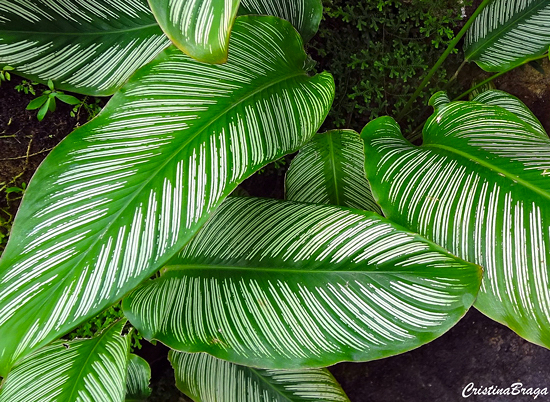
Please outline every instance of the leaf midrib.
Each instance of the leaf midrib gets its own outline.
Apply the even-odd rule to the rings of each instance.
[[[488,35],[474,43],[472,43],[474,51],[465,55],[465,60],[469,61],[478,56],[480,53],[488,48],[500,39],[503,32],[511,30],[510,26],[517,26],[523,19],[527,19],[540,10],[549,5],[542,0],[539,4],[533,3],[529,6],[521,13],[516,14],[503,25],[499,25],[497,29],[488,33]],[[485,40],[483,46],[481,46],[481,40]]]
[[[488,162],[474,156],[470,154],[448,146],[440,144],[427,144],[422,147],[429,148],[437,148],[442,149],[461,156],[479,164],[495,172],[504,176],[509,179],[542,196],[550,201],[550,194],[549,194],[539,187],[532,184],[523,179],[504,170]]]
[[[339,188],[337,177],[336,166],[336,159],[333,142],[332,133],[328,133],[329,155],[329,162],[331,165],[331,170],[332,168],[334,187],[335,189],[336,205],[341,205],[340,203]]]
[[[410,270],[398,271],[375,271],[353,270],[329,270],[301,269],[271,268],[259,266],[253,267],[249,265],[245,267],[231,265],[211,264],[182,264],[178,265],[168,265],[163,268],[163,274],[170,272],[182,272],[194,270],[209,271],[209,270],[218,271],[252,271],[257,273],[261,272],[280,273],[307,274],[344,274],[389,275],[416,275],[421,272],[433,270],[435,268],[426,268],[426,270],[420,270],[414,271]]]
[[[254,374],[261,379],[261,381],[268,385],[270,387],[269,388],[273,389],[276,394],[284,398],[284,401],[291,402],[293,401],[288,397],[288,395],[278,388],[272,383],[266,379],[266,376],[262,375],[259,373],[259,369],[252,367],[244,367],[248,369]],[[277,401],[280,402],[284,402],[282,401]]]
[[[111,226],[136,197],[134,196],[142,191],[158,174],[164,167],[179,155],[182,150],[219,119],[226,115],[228,112],[255,95],[267,89],[284,81],[289,80],[298,76],[307,75],[305,72],[300,72],[302,73],[289,75],[282,78],[259,87],[259,88],[249,93],[241,99],[231,104],[226,108],[222,110],[211,119],[203,124],[204,125],[193,134],[191,135],[171,154],[159,166],[144,182],[140,187],[128,196],[129,200],[118,212],[114,214],[114,217],[102,233],[93,243],[89,248],[95,246],[99,238],[106,234]]]
[[[107,30],[103,30],[92,32],[54,32],[32,31],[10,30],[6,30],[0,29],[0,38],[5,34],[38,35],[50,35],[59,37],[66,36],[97,36],[118,34],[123,33],[144,30],[153,27],[158,27],[160,32],[160,26],[156,23],[149,24],[140,26],[133,28],[119,29]]]
[[[109,334],[110,335],[115,326],[119,324],[121,320],[117,321],[104,331],[98,336],[89,340],[96,340],[95,344],[94,344],[86,358],[84,362],[81,366],[78,372],[78,377],[76,378],[82,379],[82,374],[84,371],[94,353],[93,353],[98,347],[102,338]],[[67,401],[74,401],[73,396],[76,389],[79,381],[73,381],[73,386],[71,392]]]

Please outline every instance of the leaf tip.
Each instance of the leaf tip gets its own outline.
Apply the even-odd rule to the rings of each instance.
[[[436,112],[437,112],[449,104],[451,101],[446,92],[442,91],[440,91],[436,93],[429,99],[428,105],[433,107]]]

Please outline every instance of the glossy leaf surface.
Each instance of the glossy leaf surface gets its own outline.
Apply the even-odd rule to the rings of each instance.
[[[532,122],[501,107],[477,102],[455,102],[441,105],[424,127],[424,145],[416,148],[403,138],[396,123],[390,118],[380,118],[367,125],[363,132],[367,157],[373,162],[366,167],[375,197],[388,218],[415,231],[450,250],[454,254],[484,267],[484,280],[475,306],[486,315],[510,327],[524,338],[541,345],[550,347],[550,297],[549,276],[550,224],[550,138],[542,135]]]
[[[230,32],[239,7],[239,0],[148,0],[151,8],[161,28],[177,47],[192,57],[202,62],[219,64],[227,62]]]
[[[292,23],[295,28],[299,31],[305,42],[309,41],[313,37],[317,31],[322,18],[323,10],[322,0],[241,0],[241,7],[239,11],[240,14],[249,14],[272,15],[282,18]]]
[[[134,354],[130,354],[127,371],[126,384],[126,391],[125,402],[139,402],[146,401],[149,396],[150,396],[151,392],[149,385],[151,377],[151,370],[146,360]]]
[[[274,17],[240,17],[235,26],[231,47],[234,51],[228,63],[220,66],[198,63],[172,47],[137,73],[119,94],[114,96],[98,117],[69,135],[43,162],[28,187],[0,264],[0,374],[4,374],[15,360],[58,337],[115,302],[162,266],[187,243],[212,212],[240,182],[266,164],[298,149],[317,131],[329,110],[334,94],[333,78],[326,73],[310,77],[303,68],[306,58],[299,35],[289,23]],[[256,51],[258,43],[263,51]]]
[[[174,369],[178,389],[195,401],[208,402],[221,402],[225,401],[240,402],[266,401],[273,402],[350,402],[337,382],[327,369],[292,370],[294,371],[256,369],[238,365],[224,361],[203,353],[185,353],[169,351],[169,359]]]
[[[265,368],[288,369],[327,366],[343,360],[363,361],[389,356],[415,348],[439,336],[458,321],[474,301],[481,279],[478,267],[463,262],[442,249],[372,213],[325,205],[306,204],[266,199],[229,197],[203,229],[167,266],[162,278],[142,284],[123,301],[124,313],[145,338],[157,339],[174,349],[189,352],[205,352],[236,363]]]
[[[0,2],[0,69],[7,65],[14,67],[17,74],[44,83],[51,79],[55,84],[56,88],[89,95],[112,95],[139,68],[151,60],[170,43],[156,22],[149,8],[146,0],[94,0],[86,1],[58,0],[54,1],[40,0],[11,0]]]
[[[20,362],[8,375],[0,392],[0,402],[24,402],[37,401],[44,402],[87,401],[120,402],[124,401],[125,383],[129,349],[129,338],[120,336],[124,322],[118,322],[94,338],[90,339],[79,339],[71,341],[57,341],[40,349]]]
[[[465,60],[475,61],[485,71],[496,72],[508,70],[546,53],[550,44],[550,2],[546,0],[493,0],[484,9],[471,26],[465,38]]]
[[[285,191],[287,199],[293,201],[337,205],[381,213],[380,207],[375,202],[365,175],[365,160],[363,146],[361,139],[356,131],[346,130],[335,130],[318,134],[302,148],[289,167],[285,180]]]

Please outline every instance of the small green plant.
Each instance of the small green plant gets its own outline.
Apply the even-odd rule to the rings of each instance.
[[[351,2],[346,0],[324,0],[324,16],[318,34],[309,45],[311,50],[318,55],[319,69],[330,71],[335,78],[336,88],[335,102],[327,120],[327,128],[349,127],[358,130],[371,120],[382,115],[393,114],[401,109],[418,86],[423,76],[437,60],[454,37],[454,30],[463,20],[459,2],[454,0],[415,0],[405,5],[402,0],[389,0],[381,1],[359,0]],[[446,69],[440,69],[430,82],[432,86],[441,88],[448,84],[450,75]],[[424,108],[431,94],[425,90],[415,102],[415,107]],[[408,127],[416,126],[420,113],[411,113],[404,119]],[[459,64],[459,57],[454,55],[450,65]]]
[[[71,111],[70,116],[77,119],[82,109],[87,113],[87,120],[89,121],[93,119],[102,109],[101,104],[101,98],[86,96],[80,103],[75,105]]]
[[[7,187],[5,190],[6,194],[18,194],[23,195],[26,189],[27,185],[24,181],[21,185],[22,186],[15,186]]]
[[[271,174],[275,173],[280,176],[284,173],[284,168],[288,165],[289,161],[286,156],[285,156],[260,169],[258,172],[259,175]]]
[[[10,184],[15,182],[17,178],[15,178],[9,183],[4,182],[0,183],[0,193],[4,199],[7,208],[0,208],[0,252],[3,251],[9,238],[13,221],[13,215],[10,213],[9,208],[10,202],[21,198],[27,188],[27,184],[23,181],[20,186]],[[14,198],[13,195],[17,195]]]
[[[39,84],[38,82],[26,80],[22,80],[20,84],[19,84],[14,87],[16,91],[20,93],[22,92],[27,95],[29,94],[36,95],[36,91],[34,86]]]
[[[62,338],[68,340],[73,340],[77,338],[92,338],[104,331],[116,322],[124,318],[124,314],[120,303],[111,306],[69,333]],[[130,346],[131,352],[142,348],[141,340],[144,338],[134,328],[131,332]]]
[[[70,95],[67,95],[63,92],[55,90],[52,80],[48,80],[47,85],[49,89],[43,91],[41,96],[31,101],[28,105],[26,109],[29,110],[34,110],[39,109],[37,116],[38,121],[42,121],[43,120],[48,111],[53,112],[56,110],[56,99],[67,104],[72,105],[76,105],[81,104],[81,101],[75,97]]]
[[[0,211],[0,252],[3,251],[7,243],[11,229],[11,225],[13,220],[13,216],[5,209],[1,208]]]
[[[11,80],[11,76],[9,72],[10,71],[14,70],[14,68],[10,66],[4,66],[0,72],[0,86],[2,82],[9,81]]]

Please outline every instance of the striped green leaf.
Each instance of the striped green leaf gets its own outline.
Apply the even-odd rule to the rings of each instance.
[[[0,375],[4,374],[18,358],[62,335],[115,302],[162,266],[191,239],[210,214],[241,181],[266,164],[296,150],[313,136],[328,113],[334,94],[333,79],[328,73],[311,76],[303,68],[306,58],[299,35],[288,22],[274,17],[240,17],[235,25],[231,46],[233,54],[225,65],[212,65],[196,62],[172,47],[135,74],[123,90],[115,95],[97,118],[70,134],[43,162],[26,191],[7,246],[0,262]]]
[[[481,93],[471,100],[489,105],[498,106],[503,108],[514,114],[524,122],[530,125],[533,133],[538,134],[543,139],[547,139],[548,136],[544,128],[540,122],[525,104],[516,97],[503,91],[495,90],[489,90]]]
[[[230,197],[203,229],[164,269],[162,278],[142,284],[123,301],[124,313],[145,338],[159,340],[174,349],[186,352],[206,352],[219,358],[249,366],[277,369],[324,367],[340,361],[361,361],[381,358],[410,350],[430,341],[445,332],[459,320],[473,302],[481,280],[481,273],[477,266],[463,262],[432,243],[395,225],[374,213],[332,206],[263,199]]]
[[[475,62],[486,71],[494,72],[505,71],[527,62],[547,52],[550,45],[550,2],[546,0],[493,0],[485,8],[473,23],[466,35],[465,44],[465,56],[466,60]]]
[[[127,371],[126,384],[126,391],[125,402],[142,402],[147,400],[151,393],[151,390],[149,386],[151,375],[151,370],[146,360],[134,354],[130,354]]]
[[[241,0],[241,6],[239,10],[239,14],[250,14],[271,15],[279,17],[291,22],[300,33],[305,42],[309,41],[316,33],[319,27],[323,12],[322,0]]]
[[[380,209],[374,200],[364,170],[365,161],[363,145],[357,132],[350,130],[334,130],[322,134],[318,134],[308,143],[301,150],[291,163],[285,179],[285,191],[287,199],[293,201],[337,205],[381,213]]]
[[[174,369],[177,388],[196,402],[253,402],[257,401],[276,402],[349,402],[348,398],[330,372],[324,369],[292,370],[294,371],[256,369],[238,365],[224,361],[203,353],[197,353],[193,354],[169,351],[169,359]]]
[[[239,0],[148,0],[152,10],[161,28],[177,47],[195,59],[204,62],[218,64],[225,63],[228,57],[229,39],[233,23],[239,7]]]
[[[49,1],[45,0],[2,0],[0,4],[0,69],[7,65],[14,67],[17,74],[44,83],[51,79],[55,84],[55,88],[90,95],[112,95],[139,68],[150,61],[170,43],[157,24],[145,0],[90,0],[84,1],[62,0]]]
[[[0,402],[60,402],[71,401],[83,402],[87,401],[118,402],[124,402],[125,381],[128,362],[129,344],[128,338],[120,335],[125,322],[119,321],[94,338],[90,339],[79,339],[71,341],[58,341],[42,348],[24,359],[9,373],[0,391]]]
[[[413,146],[403,138],[395,121],[388,117],[377,119],[366,126],[363,132],[367,158],[372,162],[366,167],[375,197],[388,218],[434,241],[460,257],[483,266],[484,280],[475,306],[486,315],[508,326],[523,337],[535,343],[550,347],[550,288],[549,284],[550,216],[550,139],[542,134],[517,105],[517,99],[506,108],[478,102],[456,102],[440,105],[437,111],[428,121],[424,129],[424,144],[420,147]],[[502,104],[504,97],[499,93],[491,100]],[[485,100],[491,99],[491,94],[485,94]],[[477,100],[484,100],[483,93]],[[518,114],[510,112],[515,108]]]

